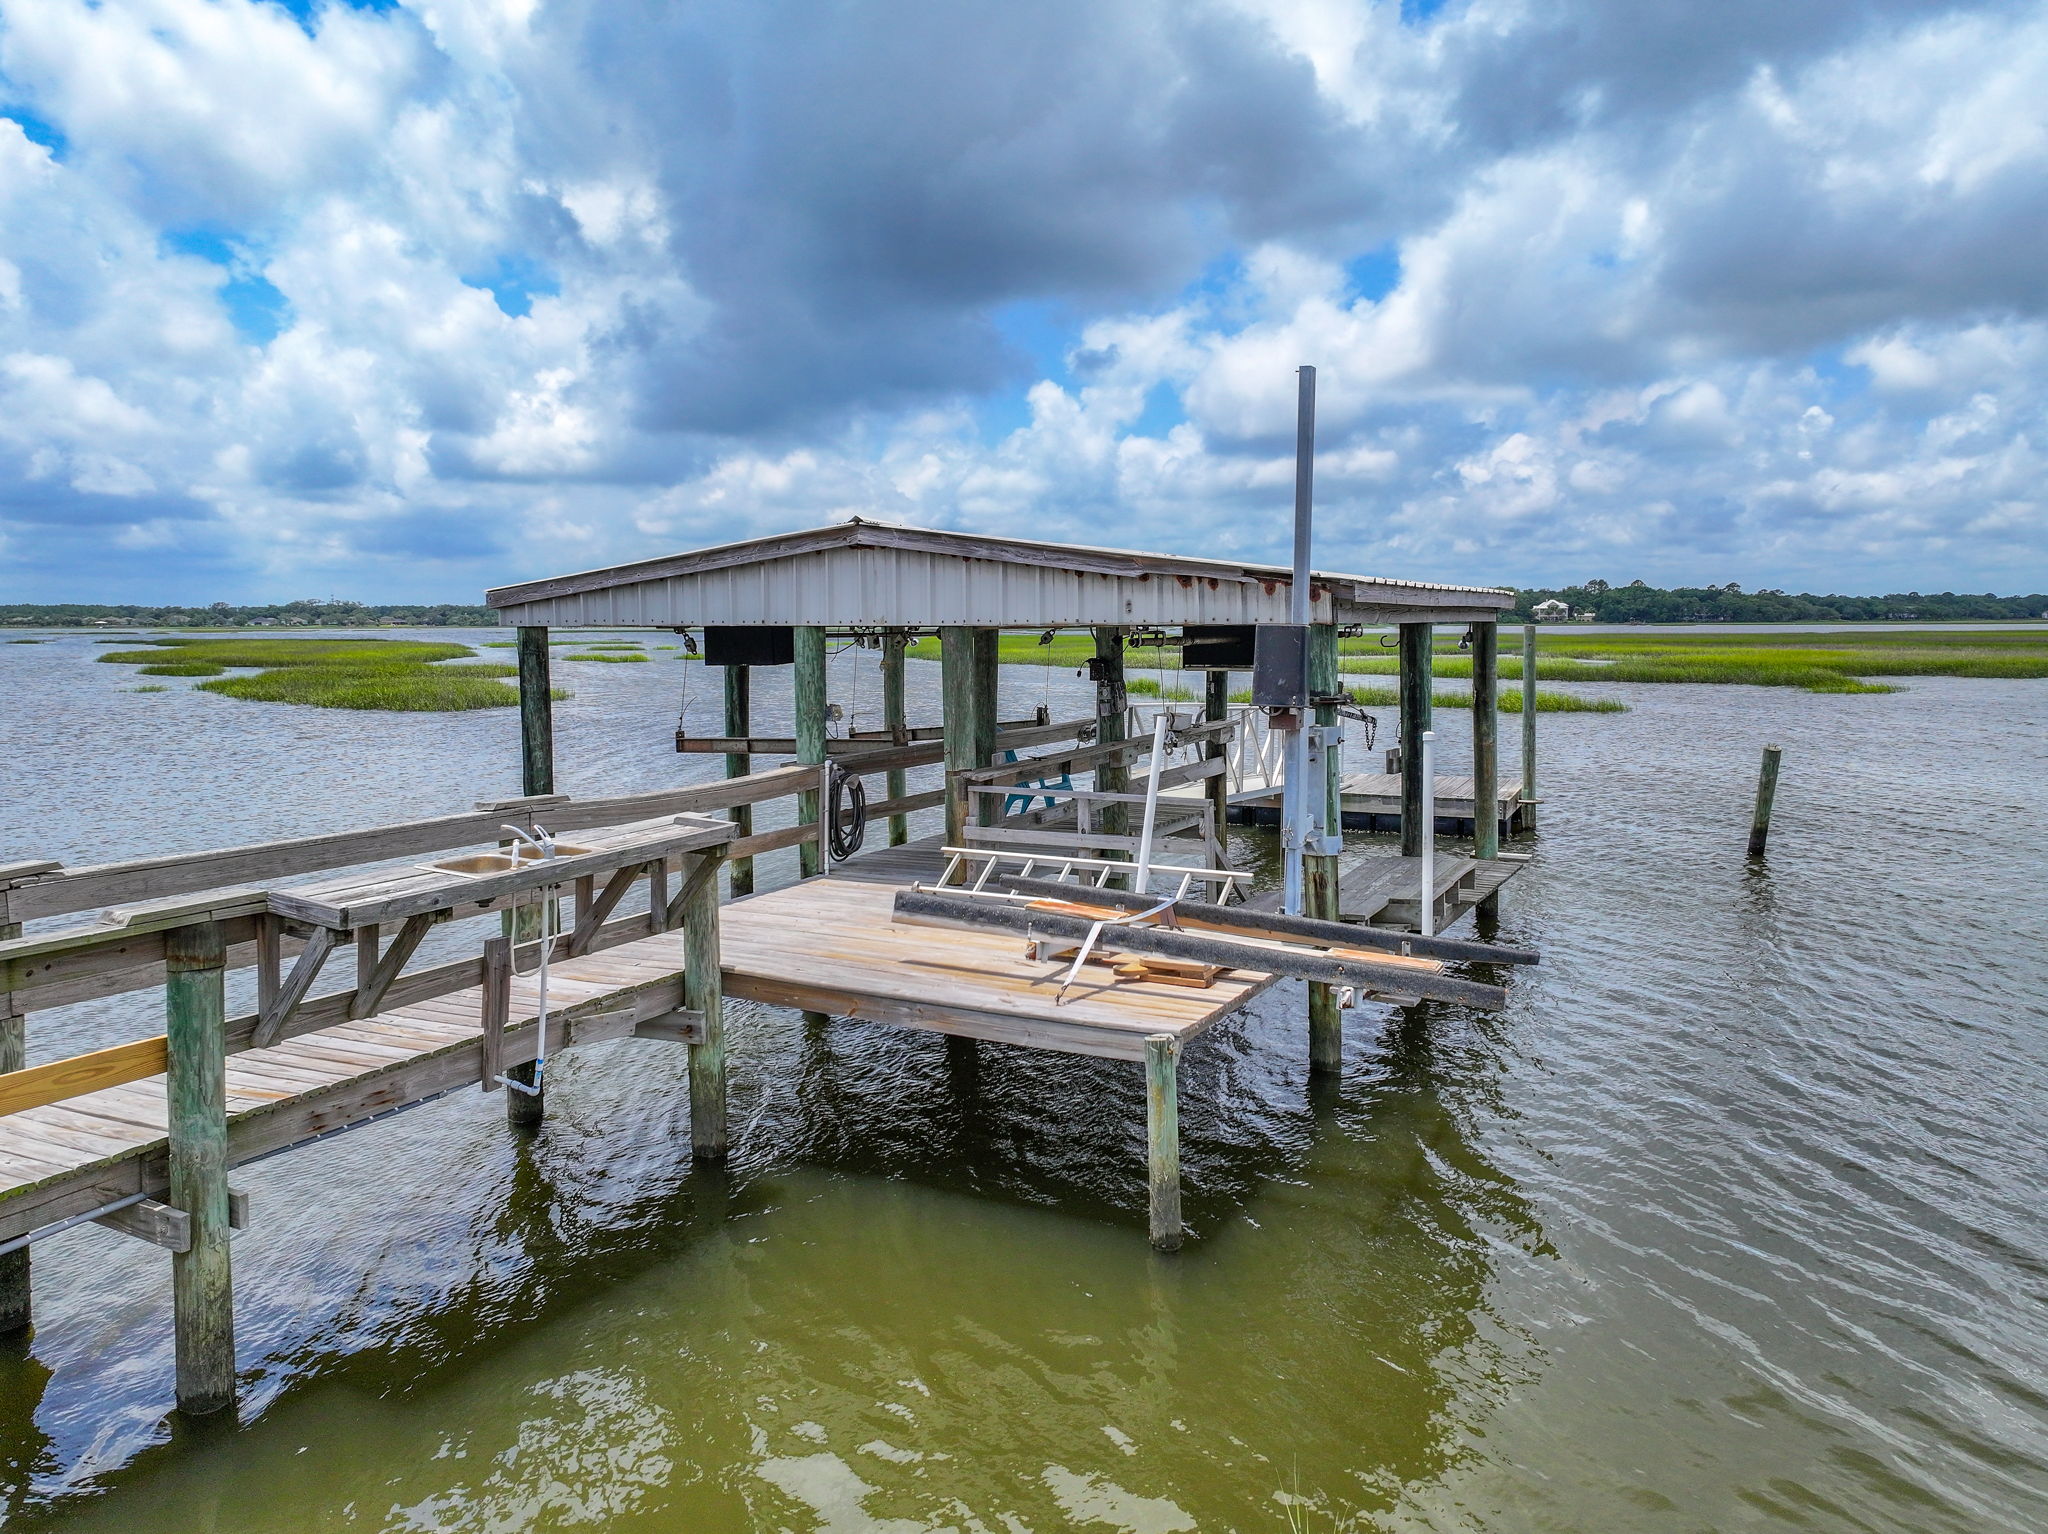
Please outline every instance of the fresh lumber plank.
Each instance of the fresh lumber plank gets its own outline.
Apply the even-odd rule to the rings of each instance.
[[[0,1117],[59,1101],[104,1087],[162,1074],[167,1068],[166,1038],[156,1036],[0,1075]]]

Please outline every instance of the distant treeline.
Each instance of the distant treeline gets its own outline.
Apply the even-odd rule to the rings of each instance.
[[[1517,590],[1516,616],[1528,620],[1537,604],[1552,600],[1569,605],[1574,617],[1588,614],[1601,623],[1651,622],[1940,621],[1948,620],[2037,619],[2048,617],[2048,595],[2007,596],[1917,592],[1879,596],[1792,594],[1771,588],[1745,593],[1736,582],[1719,587],[1659,589],[1638,580],[1618,587],[1596,580],[1568,588]]]
[[[355,627],[389,625],[412,627],[456,626],[465,627],[496,626],[496,614],[488,607],[450,604],[414,605],[371,605],[341,600],[306,600],[274,605],[239,606],[223,602],[197,606],[156,606],[85,604],[0,604],[0,625],[44,627]]]

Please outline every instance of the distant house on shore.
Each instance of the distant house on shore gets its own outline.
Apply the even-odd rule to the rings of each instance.
[[[1571,607],[1560,599],[1548,599],[1536,604],[1531,610],[1534,621],[1539,622],[1567,621],[1571,616]]]

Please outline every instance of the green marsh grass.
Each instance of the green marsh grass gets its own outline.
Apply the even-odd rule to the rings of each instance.
[[[146,684],[124,690],[129,692],[141,694],[148,693],[163,693],[171,690],[168,686],[161,684]]]
[[[516,667],[501,664],[443,665],[437,663],[474,657],[469,646],[449,642],[346,639],[147,640],[148,649],[110,651],[97,658],[103,662],[137,665],[144,674],[207,676],[200,689],[239,699],[322,707],[406,712],[453,711],[516,706],[519,694],[501,680],[516,675]],[[225,669],[245,670],[250,674],[222,676]],[[568,697],[567,691],[555,689],[555,697]]]
[[[562,659],[569,661],[612,663],[648,663],[651,658],[643,653],[576,653],[565,655]]]

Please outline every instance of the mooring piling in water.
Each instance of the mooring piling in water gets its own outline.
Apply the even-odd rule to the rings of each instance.
[[[1152,1246],[1163,1251],[1178,1250],[1184,1238],[1181,1211],[1180,1156],[1177,1091],[1177,1066],[1180,1042],[1174,1035],[1153,1035],[1145,1040],[1149,1206],[1149,1233]]]
[[[1763,749],[1747,851],[1748,856],[1754,858],[1764,855],[1772,817],[1782,749],[1777,744],[1768,744]]]

